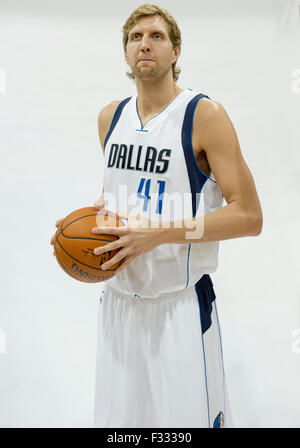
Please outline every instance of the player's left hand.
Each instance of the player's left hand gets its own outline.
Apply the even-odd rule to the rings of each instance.
[[[120,249],[110,260],[101,265],[101,268],[105,270],[109,268],[118,262],[122,262],[115,271],[115,275],[120,272],[131,262],[140,255],[153,249],[161,243],[162,229],[158,227],[158,223],[152,221],[140,215],[131,213],[127,215],[117,215],[123,218],[127,219],[127,224],[122,227],[96,227],[92,228],[92,233],[99,234],[109,234],[118,236],[119,239],[104,246],[101,246],[94,249],[94,253],[97,255],[111,250]]]

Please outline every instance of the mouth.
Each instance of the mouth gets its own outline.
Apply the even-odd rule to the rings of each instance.
[[[138,60],[138,62],[153,62],[153,60],[151,59],[142,59]]]

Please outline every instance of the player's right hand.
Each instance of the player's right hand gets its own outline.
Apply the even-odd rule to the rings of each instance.
[[[64,218],[60,218],[62,219],[58,219],[55,224],[56,227],[58,228],[61,224],[63,222]],[[55,241],[56,231],[52,237],[51,236],[50,244],[53,245],[54,245]],[[54,252],[53,253],[54,255]]]

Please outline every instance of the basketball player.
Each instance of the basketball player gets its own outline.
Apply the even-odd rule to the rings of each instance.
[[[118,240],[94,251],[99,254],[112,249],[119,249],[116,255],[101,268],[109,270],[117,261],[122,262],[113,276],[106,281],[99,310],[95,406],[95,426],[100,427],[138,428],[143,427],[187,428],[198,427],[231,427],[232,423],[226,388],[219,321],[213,284],[210,275],[217,269],[219,241],[238,237],[259,235],[262,228],[262,211],[252,176],[243,158],[233,124],[221,104],[206,95],[176,85],[180,70],[175,66],[180,55],[181,33],[173,17],[164,9],[151,5],[143,5],[133,12],[123,27],[123,39],[125,59],[131,70],[128,76],[136,82],[137,95],[124,100],[114,101],[102,109],[98,118],[99,137],[104,153],[105,168],[103,194],[95,204],[122,215],[126,225],[122,227],[94,228],[93,233],[109,233],[119,236]],[[172,194],[176,196],[176,204],[181,203],[185,211],[169,207]]]

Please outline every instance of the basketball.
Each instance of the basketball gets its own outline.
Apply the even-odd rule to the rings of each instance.
[[[55,237],[54,252],[57,260],[62,269],[70,276],[82,282],[92,283],[105,281],[113,276],[120,263],[117,263],[109,269],[103,271],[100,266],[105,262],[109,260],[117,253],[119,249],[96,255],[93,250],[97,247],[102,246],[118,239],[118,236],[105,234],[93,234],[91,231],[93,227],[104,227],[111,226],[118,227],[124,225],[120,219],[105,209],[101,209],[94,207],[85,207],[74,211],[65,218],[57,230]]]

